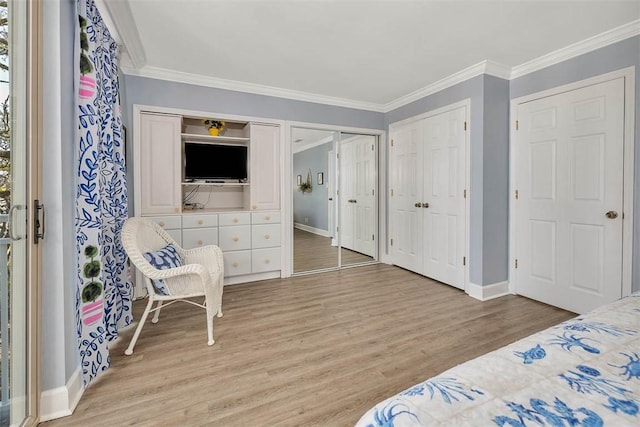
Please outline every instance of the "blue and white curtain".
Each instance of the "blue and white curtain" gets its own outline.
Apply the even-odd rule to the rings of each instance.
[[[76,169],[76,218],[75,225],[78,268],[76,309],[78,341],[84,384],[87,385],[110,365],[109,342],[117,337],[118,329],[131,323],[131,284],[128,276],[127,259],[120,240],[120,230],[127,216],[126,174],[117,67],[117,45],[105,25],[93,0],[77,0],[78,20],[76,24],[76,57],[75,81],[77,124],[75,165]]]

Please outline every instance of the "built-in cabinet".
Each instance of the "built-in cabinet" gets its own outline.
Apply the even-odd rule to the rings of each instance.
[[[136,215],[148,217],[159,224],[185,249],[214,244],[222,249],[225,268],[225,284],[280,277],[281,261],[280,194],[280,125],[276,124],[220,118],[214,116],[197,116],[137,110],[136,122],[139,128],[134,141],[134,203]],[[185,143],[243,146],[247,148],[247,178],[239,180],[194,180],[185,178]],[[225,129],[222,135],[209,135],[203,119],[225,120]]]

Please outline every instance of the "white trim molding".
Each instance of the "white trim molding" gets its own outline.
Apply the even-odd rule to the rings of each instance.
[[[539,70],[559,63],[575,57],[598,49],[635,36],[640,34],[640,19],[628,23],[581,41],[549,53],[537,58],[514,67],[511,72],[510,79],[514,79]]]
[[[254,94],[321,104],[379,112],[383,112],[383,105],[375,103],[347,99],[276,87],[252,83],[213,77],[177,71],[159,67],[145,66],[138,68],[128,68],[123,65],[122,70],[124,74],[195,85]]]
[[[310,233],[324,237],[331,237],[331,235],[328,231],[313,227],[309,226],[305,224],[297,223],[298,222],[294,223],[294,228],[296,228]]]
[[[487,74],[505,79],[509,79],[511,68],[505,65],[492,61],[485,60],[453,74],[436,82],[394,100],[384,105],[382,109],[383,112],[388,112],[430,95],[431,95],[480,75]]]
[[[485,301],[496,298],[504,296],[510,294],[508,281],[500,282],[484,286],[469,282],[466,289],[467,294],[471,297],[481,301]]]
[[[127,15],[125,8],[129,9],[127,3],[98,1],[104,4],[103,8],[108,10],[117,38],[122,39],[123,53],[122,70],[124,74],[235,91],[355,109],[386,113],[480,75],[485,74],[508,80],[514,79],[589,52],[635,36],[640,35],[640,19],[636,20],[544,55],[519,65],[513,67],[490,60],[486,60],[470,66],[433,83],[384,104],[354,100],[282,88],[188,73],[147,65],[143,48],[131,17]]]
[[[53,389],[43,391],[41,395],[39,421],[43,422],[62,417],[67,416],[72,414],[84,392],[84,387],[82,382],[81,367],[78,367],[73,373],[67,382],[65,386],[58,387]]]

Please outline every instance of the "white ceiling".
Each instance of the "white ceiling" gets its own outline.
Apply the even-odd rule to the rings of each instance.
[[[238,88],[267,87],[283,89],[283,93],[305,93],[377,105],[387,104],[471,66],[488,60],[511,68],[640,18],[640,0],[572,1],[455,1],[354,1],[308,1],[102,0],[106,4],[120,39],[135,65],[124,72],[143,75],[151,73],[167,75],[177,72],[215,82],[232,83]]]

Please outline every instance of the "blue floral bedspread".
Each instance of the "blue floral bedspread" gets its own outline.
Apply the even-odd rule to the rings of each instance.
[[[483,426],[487,425],[508,426],[640,426],[640,292],[558,325],[453,368],[439,375],[412,387],[376,405],[359,420],[356,427],[381,426]]]

